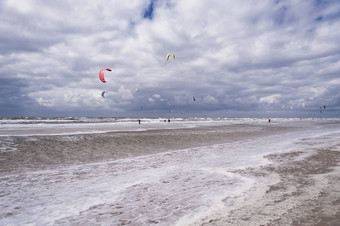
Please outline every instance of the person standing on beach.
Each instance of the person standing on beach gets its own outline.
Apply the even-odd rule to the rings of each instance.
[[[139,119],[138,118],[138,123],[141,124],[141,120]]]
[[[269,119],[268,121],[270,124],[271,120],[271,119]]]

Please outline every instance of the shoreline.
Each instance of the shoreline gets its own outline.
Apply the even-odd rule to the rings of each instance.
[[[170,122],[164,122],[159,119],[149,119],[138,124],[138,120],[134,121],[106,122],[82,122],[68,123],[46,122],[26,123],[18,121],[18,123],[0,124],[0,137],[22,137],[45,136],[65,136],[82,135],[101,134],[123,132],[141,132],[145,131],[162,130],[193,129],[196,128],[203,128],[215,126],[238,126],[245,125],[243,126],[283,127],[295,127],[312,121],[317,123],[334,125],[335,124],[340,124],[340,120],[335,118],[323,119],[310,119],[304,120],[293,118],[275,118],[268,124],[268,119],[258,118],[245,118],[241,119],[235,118],[236,119],[206,120],[173,120]]]

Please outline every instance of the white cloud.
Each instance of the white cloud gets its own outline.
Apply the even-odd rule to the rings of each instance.
[[[123,86],[123,85],[119,88],[118,93],[124,101],[125,100],[129,100],[133,99],[133,96],[131,91],[127,89]]]
[[[155,99],[154,99],[150,97],[149,96],[148,101],[152,103],[155,102]]]
[[[208,95],[209,96],[205,96],[203,99],[203,103],[210,104],[214,104],[219,102],[212,96]]]
[[[271,96],[260,97],[259,102],[260,103],[266,103],[270,104],[277,103],[281,102],[279,100],[279,96],[277,95],[269,95]]]
[[[54,87],[49,90],[32,92],[27,95],[33,98],[39,103],[43,105],[47,105],[55,108],[68,106],[69,107],[90,106],[94,107],[95,106],[101,106],[104,101],[101,96],[101,92],[95,89],[88,90],[80,89],[69,89],[62,87]]]
[[[266,0],[251,4],[248,0],[232,1],[206,1],[196,0],[155,2],[153,20],[144,19],[143,14],[150,1],[133,0],[126,2],[84,1],[81,5],[66,1],[50,2],[39,0],[28,0],[19,4],[11,0],[1,2],[0,27],[0,78],[6,79],[10,71],[11,79],[21,80],[22,87],[12,87],[20,90],[20,95],[28,96],[47,108],[58,106],[64,108],[102,106],[102,100],[95,95],[106,89],[110,94],[105,101],[105,106],[113,107],[122,111],[128,111],[135,102],[150,103],[150,109],[162,111],[166,103],[179,108],[184,106],[189,107],[193,96],[199,96],[195,108],[200,107],[202,111],[221,109],[231,106],[244,110],[242,103],[248,103],[250,111],[260,104],[263,109],[274,103],[301,105],[301,101],[317,106],[324,98],[330,103],[339,103],[338,96],[333,93],[339,88],[340,58],[338,41],[340,37],[340,17],[340,3],[336,1],[314,3],[309,1],[296,2],[291,0],[277,1]],[[102,84],[98,78],[98,70],[107,66],[113,70],[106,74],[107,84]],[[176,61],[165,61],[166,53],[175,53]],[[5,90],[5,84],[13,84],[4,79],[0,84],[0,90]],[[139,87],[142,91],[135,99],[132,91]],[[281,96],[279,100],[272,100],[273,95]],[[199,101],[210,104],[200,105]]]

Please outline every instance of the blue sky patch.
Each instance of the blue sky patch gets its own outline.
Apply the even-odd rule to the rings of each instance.
[[[144,16],[144,18],[152,20],[153,19],[154,5],[154,1],[152,0],[150,4],[148,6],[144,12],[143,18]]]

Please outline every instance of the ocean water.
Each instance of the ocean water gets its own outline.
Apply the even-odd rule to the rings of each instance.
[[[82,225],[89,224],[112,225],[198,225],[216,212],[232,210],[247,199],[248,192],[257,183],[256,178],[247,177],[237,174],[232,170],[271,164],[264,156],[268,154],[340,145],[340,119],[273,119],[271,124],[265,119],[237,118],[172,118],[170,122],[163,118],[143,118],[140,125],[137,118],[0,118],[0,225]]]

